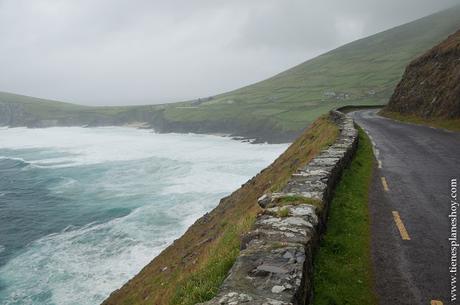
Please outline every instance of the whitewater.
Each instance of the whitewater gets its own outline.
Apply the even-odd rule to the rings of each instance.
[[[47,129],[0,128],[0,304],[11,305],[96,305],[103,301],[113,290],[117,289],[177,238],[198,218],[215,207],[220,199],[230,193],[269,164],[286,149],[287,145],[252,144],[236,141],[226,137],[190,134],[157,134],[149,130],[119,127],[88,128],[70,127],[56,127]]]

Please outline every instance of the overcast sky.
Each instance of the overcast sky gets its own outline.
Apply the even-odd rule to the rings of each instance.
[[[459,0],[283,0],[44,0],[0,0],[0,91],[5,91],[90,105],[133,104],[171,102],[212,95],[240,87],[268,77],[340,45],[418,18],[457,4]]]

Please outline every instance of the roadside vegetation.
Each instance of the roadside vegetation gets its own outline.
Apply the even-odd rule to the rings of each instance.
[[[440,128],[453,131],[460,131],[460,119],[431,118],[427,119],[416,115],[401,114],[401,113],[386,111],[388,110],[384,110],[379,113],[380,115],[396,120],[408,123],[431,126],[431,127]]]
[[[231,268],[239,253],[240,243],[240,236],[249,231],[255,219],[255,215],[248,215],[242,222],[228,227],[219,239],[215,246],[206,254],[207,258],[202,267],[198,271],[191,274],[187,277],[180,281],[174,294],[170,304],[195,304],[199,302],[211,299],[216,293],[220,285],[227,275],[229,269]]]
[[[261,211],[257,203],[257,199],[274,185],[281,185],[286,182],[293,172],[307,163],[325,147],[333,143],[337,137],[339,132],[337,127],[327,116],[323,116],[318,119],[279,157],[269,166],[229,196],[224,198],[215,209],[198,220],[188,229],[186,233],[167,248],[149,264],[135,277],[123,287],[112,294],[103,304],[108,305],[166,304],[179,305],[189,305],[208,300],[214,296],[235,260],[239,252],[241,235],[249,231],[257,213]]]
[[[360,305],[368,305],[377,304],[376,297],[373,291],[373,279],[370,248],[370,230],[368,206],[368,191],[371,181],[374,158],[370,141],[360,128],[359,133],[359,143],[356,155],[350,166],[345,170],[336,190],[330,208],[327,230],[321,242],[319,251],[314,260],[314,305],[343,305],[347,304]]]

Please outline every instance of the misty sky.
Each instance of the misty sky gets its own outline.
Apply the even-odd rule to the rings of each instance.
[[[207,96],[237,88],[271,76],[301,62],[348,42],[418,18],[457,4],[460,0],[328,0],[324,1],[298,0],[47,0],[0,0],[0,91],[5,91],[90,105],[105,105],[171,102]]]

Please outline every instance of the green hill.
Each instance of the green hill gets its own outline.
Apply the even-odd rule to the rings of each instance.
[[[92,126],[119,125],[132,122],[139,121],[145,122],[152,119],[153,114],[151,110],[156,106],[136,106],[114,107],[91,107],[31,97],[4,92],[0,92],[0,126],[5,125],[15,127],[19,126],[36,127],[61,126],[78,126],[85,125]]]
[[[379,104],[386,103],[403,73],[406,65],[413,59],[460,28],[460,6],[453,8],[345,45],[306,62],[266,80],[216,97],[193,108],[170,108],[166,113],[167,119],[178,121],[203,121],[236,119],[250,121],[255,118],[269,120],[279,129],[288,131],[292,130],[296,131],[305,127],[307,121],[311,121],[319,115],[334,107],[349,104]]]
[[[317,117],[335,107],[350,104],[381,104],[387,102],[404,71],[405,66],[412,60],[460,28],[460,5],[391,29],[353,42],[326,53],[261,82],[227,93],[186,102],[153,106],[109,107],[86,107],[2,94],[0,94],[0,104],[11,101],[19,109],[15,119],[0,116],[0,124],[36,126],[61,125],[117,125],[137,121],[147,122],[159,132],[187,132],[210,133],[214,132],[227,133],[276,142],[292,139]]]

